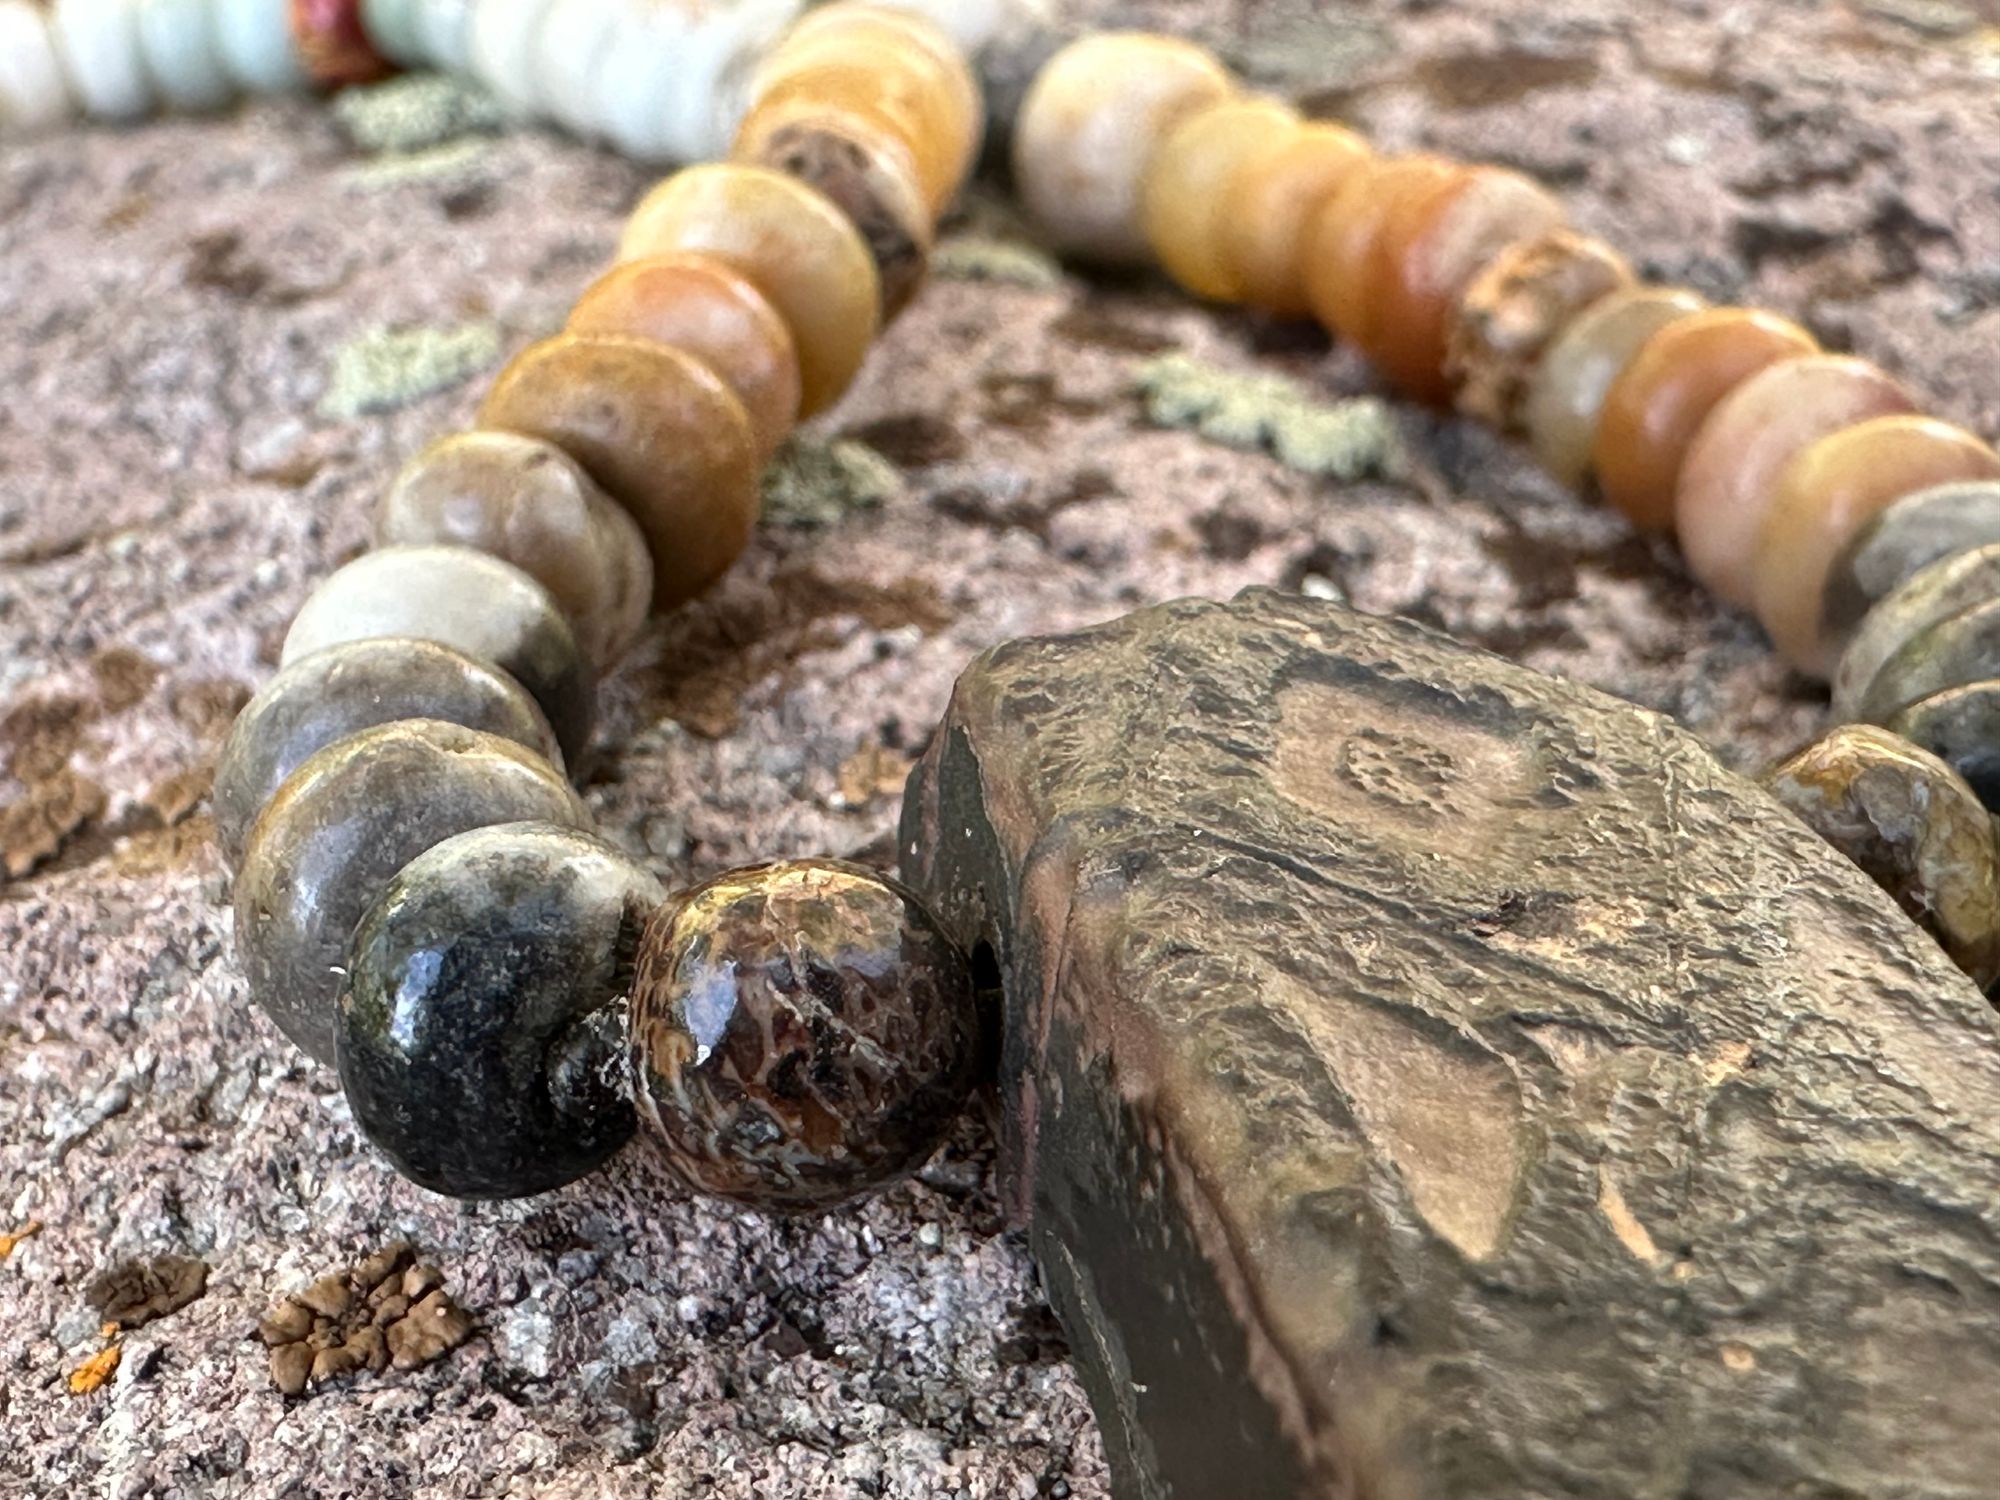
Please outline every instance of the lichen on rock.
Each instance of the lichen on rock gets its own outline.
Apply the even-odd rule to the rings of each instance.
[[[452,327],[419,327],[401,330],[379,329],[363,333],[336,351],[327,387],[318,407],[319,416],[337,420],[396,409],[456,385],[497,361],[501,348],[499,328],[484,320]]]
[[[1230,448],[1267,450],[1293,470],[1346,482],[1369,478],[1395,479],[1407,471],[1407,458],[1389,406],[1373,397],[1327,402],[1315,400],[1292,381],[1278,376],[1232,372],[1176,352],[1141,364],[1135,379],[1147,419],[1157,426],[1188,429]]]

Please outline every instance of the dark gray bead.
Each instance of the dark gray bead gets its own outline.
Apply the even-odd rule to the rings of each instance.
[[[572,769],[580,766],[590,735],[593,713],[591,670],[562,611],[547,590],[519,568],[474,548],[439,545],[384,548],[356,559],[326,578],[302,606],[287,636],[280,661],[286,666],[310,653],[341,642],[383,636],[415,637],[441,642],[500,668],[522,684],[543,710]]]
[[[218,761],[211,797],[217,840],[233,867],[240,861],[244,838],[265,804],[294,769],[319,749],[359,730],[406,718],[432,718],[499,735],[560,763],[560,751],[547,721],[531,696],[510,676],[455,649],[433,641],[395,636],[346,642],[302,657],[280,671],[239,714]]]
[[[1832,684],[1832,712],[1838,720],[1852,720],[1876,672],[1910,639],[1945,619],[2000,596],[2000,542],[1943,558],[1916,574],[1868,612],[1844,650]]]
[[[1855,718],[1866,723],[1885,723],[1900,709],[1948,689],[2000,677],[2000,598],[1970,608],[1935,624],[1911,638],[1887,660],[1873,678],[1857,707]]]
[[[1855,630],[1870,608],[1937,560],[2000,541],[2000,482],[1962,481],[1934,486],[1906,496],[1873,516],[1837,556],[1828,573],[1822,607],[1826,630],[1837,637]]]
[[[1989,810],[2000,811],[2000,680],[1990,680],[1948,689],[1905,707],[1890,718],[1886,727],[1939,758],[1962,776]]]
[[[359,1126],[405,1175],[429,1190],[463,1198],[517,1197],[552,1190],[594,1169],[631,1136],[636,1119],[623,1084],[624,1024],[618,1001],[628,994],[640,933],[667,894],[656,879],[602,839],[546,822],[486,827],[452,837],[413,859],[386,887],[356,929],[336,1034],[340,1076]]]
[[[587,828],[589,813],[552,764],[509,740],[438,721],[417,719],[392,722],[351,735],[313,754],[285,781],[248,834],[235,889],[235,928],[238,951],[253,997],[296,1044],[323,1063],[334,1061],[334,1010],[351,936],[360,917],[397,872],[414,857],[456,833],[500,823],[540,820]]]

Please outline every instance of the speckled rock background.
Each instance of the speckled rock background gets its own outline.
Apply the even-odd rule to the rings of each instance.
[[[366,509],[402,456],[471,413],[481,370],[553,326],[605,256],[647,173],[550,135],[474,136],[391,157],[359,148],[323,104],[289,101],[227,117],[0,145],[0,933],[0,1232],[42,1223],[0,1266],[0,1494],[144,1496],[1102,1496],[1108,1491],[1092,1425],[1019,1239],[997,1221],[985,1134],[972,1124],[920,1180],[857,1212],[792,1224],[679,1201],[639,1148],[594,1180],[521,1204],[457,1207],[399,1182],[358,1138],[334,1084],[245,1005],[202,799],[220,738],[313,581],[362,545]],[[1318,403],[1367,393],[1367,372],[1312,333],[1197,308],[1156,283],[1077,280],[1033,257],[990,185],[947,237],[947,271],[892,330],[849,400],[815,427],[816,449],[739,569],[713,596],[658,627],[608,688],[607,751],[588,794],[608,831],[677,882],[753,856],[819,851],[886,858],[902,774],[966,659],[992,641],[1099,620],[1143,601],[1271,581],[1337,593],[1669,711],[1746,765],[1809,735],[1820,704],[1769,659],[1754,627],[1707,604],[1670,555],[1559,491],[1485,432],[1402,408],[1336,407],[1391,475],[1350,484],[1148,418],[1141,373],[1170,352],[1216,373],[1285,374]],[[1654,274],[1784,310],[1932,392],[1939,410],[1991,434],[2000,418],[2000,32],[1953,0],[1646,4],[1521,0],[1330,5],[1076,5],[1068,21],[1144,21],[1187,31],[1393,146],[1430,145],[1533,170]],[[401,1236],[439,1263],[481,1332],[441,1363],[288,1400],[274,1392],[253,1326],[273,1297]],[[200,1256],[213,1270],[201,1299],[123,1338],[117,1373],[94,1394],[71,1395],[68,1375],[106,1343],[83,1289],[104,1268],[164,1252]],[[1252,441],[1268,390],[1222,383],[1210,433]]]

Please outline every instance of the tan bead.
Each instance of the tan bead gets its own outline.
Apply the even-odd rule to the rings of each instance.
[[[1370,159],[1369,147],[1356,133],[1334,124],[1309,123],[1265,151],[1244,161],[1225,191],[1218,232],[1223,259],[1237,285],[1239,298],[1249,305],[1284,317],[1309,313],[1304,265],[1309,229],[1314,218],[1350,175]]]
[[[631,336],[671,345],[696,356],[718,373],[743,404],[761,457],[770,455],[791,429],[800,410],[800,369],[792,335],[783,318],[747,277],[722,259],[699,253],[683,253],[628,261],[600,277],[579,299],[566,324],[569,333]]]
[[[1499,254],[1468,285],[1453,316],[1447,342],[1446,377],[1456,388],[1454,406],[1509,433],[1522,428],[1531,380],[1549,346],[1585,308],[1632,284],[1632,271],[1622,255],[1602,241],[1559,230],[1515,245]]]
[[[1827,676],[1842,644],[1823,628],[1822,609],[1826,582],[1833,560],[1869,517],[1908,494],[1946,481],[2000,477],[2000,455],[1971,433],[1948,423],[1907,414],[1877,417],[1820,439],[1796,454],[1779,474],[1775,495],[1759,533],[1752,569],[1756,613],[1782,654],[1799,670],[1821,679]]]
[[[1149,253],[1140,213],[1141,185],[1155,147],[1181,119],[1236,92],[1230,73],[1204,49],[1173,38],[1137,32],[1100,32],[1069,44],[1042,66],[1017,115],[1013,146],[1014,180],[1023,205],[1059,250],[1082,258],[1111,263],[1142,263]]]
[[[569,453],[634,517],[653,555],[655,607],[669,608],[698,594],[724,572],[745,547],[755,524],[759,500],[755,443],[745,409],[715,372],[691,354],[646,339],[563,334],[528,347],[502,371],[478,412],[481,426],[542,438]]]
[[[1306,267],[1307,296],[1312,309],[1327,329],[1373,358],[1380,358],[1392,316],[1390,285],[1401,281],[1401,257],[1407,248],[1412,222],[1440,198],[1462,186],[1469,174],[1465,167],[1433,155],[1374,160],[1353,172],[1318,214],[1309,233]]]
[[[1243,97],[1223,100],[1186,116],[1165,135],[1147,165],[1141,184],[1141,221],[1150,246],[1171,278],[1195,295],[1221,300],[1240,299],[1243,287],[1228,258],[1223,233],[1232,181],[1245,164],[1295,139],[1303,128],[1296,111],[1276,100]]]
[[[1700,312],[1707,303],[1689,289],[1641,287],[1613,293],[1585,310],[1554,341],[1531,380],[1525,414],[1530,443],[1539,460],[1558,480],[1580,486],[1591,472],[1593,452],[1605,397],[1620,372],[1653,335],[1672,323]]]
[[[472,547],[511,563],[545,587],[569,621],[580,649],[600,673],[614,662],[643,627],[653,597],[652,570],[643,535],[626,511],[604,494],[575,461],[550,444],[511,432],[473,432],[450,435],[429,445],[405,465],[383,497],[375,517],[375,542],[380,546],[449,543]]]
[[[812,415],[835,401],[856,374],[880,325],[880,288],[874,262],[859,232],[840,210],[821,194],[777,171],[735,163],[714,163],[689,168],[663,181],[642,200],[629,220],[618,250],[620,262],[675,252],[703,252],[734,267],[762,293],[784,319],[793,337],[801,378],[801,415]]]
[[[1865,360],[1821,354],[1781,361],[1749,377],[1720,401],[1698,429],[1682,464],[1675,500],[1675,527],[1691,572],[1720,599],[1742,608],[1752,602],[1753,557],[1761,525],[1775,496],[1777,478],[1792,457],[1818,439],[1870,418],[1914,409],[1907,391]]]
[[[1645,342],[1613,383],[1605,400],[1592,455],[1604,498],[1644,530],[1659,531],[1671,528],[1679,473],[1687,451],[1703,420],[1724,397],[1752,375],[1779,360],[1814,353],[1818,346],[1808,333],[1788,320],[1754,309],[1724,308],[1705,311],[1670,324]]]

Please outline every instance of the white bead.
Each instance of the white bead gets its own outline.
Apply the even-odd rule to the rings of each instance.
[[[421,41],[417,0],[361,0],[360,13],[362,28],[370,44],[379,54],[402,68],[420,68],[428,63]]]
[[[535,46],[541,19],[551,0],[474,0],[470,22],[470,63],[473,76],[492,90],[507,113],[518,119],[527,119],[539,112],[534,78]]]
[[[13,135],[45,130],[70,118],[77,109],[44,14],[26,0],[0,0],[0,128]]]
[[[223,63],[209,0],[138,0],[138,22],[141,53],[148,73],[165,103],[175,108],[192,111],[215,110],[230,101],[236,91]]]
[[[426,59],[437,69],[460,75],[470,71],[472,0],[416,0],[417,11],[414,27]]]
[[[627,154],[645,161],[694,161],[720,156],[729,144],[727,100],[738,92],[736,83],[800,11],[799,0],[628,0],[604,59],[598,80],[611,139]]]
[[[605,112],[597,81],[621,11],[621,0],[554,0],[544,11],[537,31],[533,72],[536,97],[541,111],[578,136],[588,139],[601,136],[606,131]]]
[[[94,117],[115,120],[132,119],[149,111],[155,99],[141,59],[135,0],[58,0],[52,16],[52,28],[59,55],[84,109]]]
[[[968,56],[977,52],[1005,30],[1023,30],[1030,26],[1048,27],[1053,24],[1053,12],[1049,0],[886,0],[890,7],[925,17],[946,32]]]
[[[288,0],[213,0],[216,30],[225,67],[239,87],[259,93],[285,93],[303,88],[308,79],[298,56],[291,31]]]

